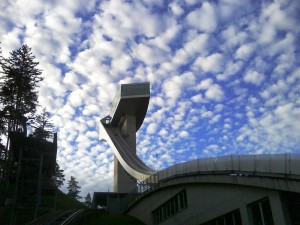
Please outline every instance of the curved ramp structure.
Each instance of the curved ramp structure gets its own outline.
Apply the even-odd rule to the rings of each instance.
[[[122,132],[117,128],[113,127],[109,125],[103,124],[104,120],[103,122],[101,119],[100,127],[101,131],[102,129],[101,138],[106,140],[109,144],[118,160],[122,166],[126,171],[129,174],[136,179],[142,181],[149,177],[150,175],[154,174],[155,171],[150,168],[142,162],[138,156],[131,151],[132,150],[129,145],[126,141],[122,134]]]
[[[136,181],[131,180],[133,178],[140,181],[144,180],[156,172],[141,161],[136,154],[136,132],[138,131],[142,124],[146,114],[149,102],[150,94],[150,83],[139,83],[137,84],[122,84],[121,87],[114,100],[111,108],[110,115],[109,115],[100,120],[100,139],[108,142],[113,151],[115,156],[114,169],[114,192],[129,192],[136,188]],[[131,176],[127,176],[128,173]]]

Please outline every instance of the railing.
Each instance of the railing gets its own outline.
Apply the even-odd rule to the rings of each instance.
[[[52,218],[57,218],[63,213],[65,212],[62,211],[55,211],[57,212],[52,212],[44,215],[26,224],[27,225],[44,225],[48,223],[50,221],[54,219]]]
[[[292,154],[289,153],[285,154],[273,154],[251,155],[233,155],[210,158],[203,158],[194,160],[187,162],[176,164],[163,170],[159,171],[159,181],[163,181],[163,180],[168,178],[179,174],[212,172],[216,173],[221,172],[242,172],[254,174],[263,174],[269,176],[300,176],[300,154]]]
[[[160,171],[152,175],[145,180],[138,183],[138,192],[135,190],[128,194],[123,200],[122,205],[124,210],[144,195],[158,188],[167,180],[177,177],[191,176],[195,175],[199,176],[212,175],[239,176],[248,176],[286,178],[300,180],[300,154],[292,154],[288,153],[286,154],[273,154],[251,155],[233,155],[209,158],[203,158],[176,164]]]
[[[73,221],[77,216],[85,211],[86,210],[82,209],[77,210],[73,209],[74,210],[63,211],[59,211],[50,213],[43,216],[27,224],[28,225],[53,225],[57,224],[62,225],[66,225]]]
[[[73,213],[65,220],[60,224],[62,225],[66,225],[73,221],[74,221],[74,220],[77,216],[85,211],[84,209],[79,209],[81,210],[78,210]]]

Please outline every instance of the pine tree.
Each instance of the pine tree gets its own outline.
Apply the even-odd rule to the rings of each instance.
[[[1,161],[0,169],[1,170],[1,166],[3,162],[5,157],[4,158],[5,147],[2,143],[2,137],[1,137],[4,133],[5,134],[6,129],[5,126],[5,122],[3,118],[2,116],[1,118],[1,113],[0,111],[0,163]],[[1,172],[0,170],[0,174],[1,174]]]
[[[35,117],[32,127],[33,125],[35,128],[34,133],[33,131],[32,136],[41,140],[46,141],[47,139],[52,137],[53,133],[52,131],[53,127],[53,126],[49,119],[50,115],[50,113],[46,111],[46,108],[43,108],[43,110],[40,114]]]
[[[24,44],[20,49],[11,52],[9,57],[7,58],[0,56],[0,65],[1,69],[0,84],[0,100],[1,104],[0,113],[1,118],[4,123],[7,132],[14,131],[23,131],[26,135],[27,131],[27,122],[30,116],[35,113],[38,102],[38,91],[35,89],[38,87],[38,83],[42,80],[41,74],[42,72],[37,67],[39,63],[35,61],[35,56],[32,55],[31,48]],[[5,158],[7,157],[7,147],[6,145]]]
[[[67,195],[68,195],[75,199],[80,199],[83,197],[79,196],[80,190],[80,188],[82,187],[78,186],[78,182],[76,181],[75,177],[71,176],[70,181],[68,181],[68,188],[67,186],[68,191]]]
[[[88,193],[86,197],[83,199],[85,200],[84,204],[89,208],[90,208],[92,204],[91,197],[90,193]]]
[[[53,178],[56,186],[58,188],[60,188],[63,184],[65,180],[65,177],[64,179],[65,175],[63,173],[64,170],[61,170],[58,163],[56,161],[55,173]]]
[[[3,110],[7,115],[10,119],[9,130],[16,130],[21,126],[25,132],[26,128],[24,126],[24,120],[26,123],[26,115],[29,113],[34,113],[36,109],[38,98],[38,93],[36,89],[38,87],[38,83],[42,80],[41,74],[42,72],[36,67],[39,63],[34,61],[35,57],[32,53],[30,48],[26,45],[23,45],[21,48],[15,51],[11,52],[9,58],[5,58],[1,56],[0,61],[0,65],[2,69],[2,83],[0,91],[0,97],[1,101],[4,106]]]

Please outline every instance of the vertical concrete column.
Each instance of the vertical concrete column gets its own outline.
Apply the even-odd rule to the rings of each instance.
[[[133,191],[136,187],[136,181],[133,180],[127,173],[118,160],[117,157],[114,157],[114,192],[127,193]],[[130,151],[135,154],[136,154],[136,119],[134,115],[125,115],[125,120],[121,128],[120,128],[124,136],[124,138],[126,142],[130,147]]]
[[[282,205],[281,199],[279,194],[280,193],[276,191],[269,195],[269,197],[272,213],[275,225],[287,225],[289,221],[286,221],[286,216],[284,215],[284,211]]]
[[[247,205],[245,204],[246,205],[241,205],[240,207],[240,211],[242,222],[243,225],[250,225],[249,217],[248,212]]]

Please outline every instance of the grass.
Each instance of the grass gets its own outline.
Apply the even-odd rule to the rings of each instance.
[[[85,205],[77,200],[74,199],[62,192],[63,191],[58,190],[56,205],[56,209],[59,210],[65,210],[79,208],[88,208]]]
[[[109,214],[94,210],[94,211],[81,218],[77,223],[79,225],[79,224],[90,225],[117,225],[115,224],[122,225],[145,225],[144,223],[137,219],[128,215],[118,214]]]

